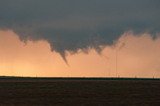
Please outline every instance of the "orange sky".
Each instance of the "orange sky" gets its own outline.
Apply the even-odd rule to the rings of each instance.
[[[19,76],[32,76],[65,77],[78,77],[76,76],[83,77],[104,77],[108,76],[112,77],[116,76],[116,51],[117,49],[118,59],[117,72],[120,77],[136,77],[134,76],[141,77],[160,77],[160,37],[154,40],[147,34],[141,34],[141,36],[135,36],[130,32],[125,33],[119,40],[119,43],[113,46],[107,47],[103,50],[101,55],[97,54],[94,50],[90,50],[88,54],[80,52],[77,54],[71,55],[68,53],[67,57],[69,65],[68,67],[59,54],[55,52],[51,52],[49,43],[46,41],[38,41],[34,42],[29,40],[27,43],[21,42],[16,34],[10,30],[1,31],[0,32],[0,75]]]

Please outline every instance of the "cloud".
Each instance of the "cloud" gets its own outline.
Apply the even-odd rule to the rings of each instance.
[[[160,60],[160,46],[160,37],[157,37],[157,39],[153,40],[150,34],[145,33],[140,35],[135,35],[132,33],[127,33],[123,34],[115,45],[110,46],[106,46],[102,51],[101,55],[97,54],[95,50],[91,49],[87,51],[88,55],[85,54],[87,53],[79,52],[73,55],[67,52],[67,56],[70,67],[66,66],[64,62],[60,57],[59,53],[51,53],[49,43],[43,40],[36,41],[27,41],[27,44],[19,40],[18,35],[14,33],[14,32],[10,30],[6,31],[0,31],[0,71],[1,75],[22,76],[29,76],[58,77],[98,77],[115,77],[118,75],[121,77],[136,77],[134,76],[141,77],[153,77],[160,78],[160,64],[159,66]],[[116,50],[118,50],[117,55],[117,75],[116,72]]]
[[[29,40],[44,40],[48,41],[51,47],[51,50],[59,53],[67,63],[66,52],[76,53],[80,50],[85,52],[90,49],[94,49],[100,53],[104,46],[108,45],[112,45],[124,32],[131,30],[135,33],[139,33],[146,32],[152,33],[153,37],[156,37],[156,33],[160,32],[160,0],[140,0],[142,1],[136,0],[123,0],[119,1],[115,0],[91,0],[93,1],[85,0],[68,0],[70,1],[62,0],[17,0],[7,0],[3,1],[0,1],[0,29],[10,29],[19,35],[20,39],[24,41]]]

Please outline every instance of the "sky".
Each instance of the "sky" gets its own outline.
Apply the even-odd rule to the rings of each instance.
[[[123,0],[119,1],[115,0],[68,0],[70,1],[62,0],[6,0],[0,2],[0,75],[19,76],[32,76],[55,77],[114,77],[118,76],[125,77],[160,77],[160,32],[160,0]]]

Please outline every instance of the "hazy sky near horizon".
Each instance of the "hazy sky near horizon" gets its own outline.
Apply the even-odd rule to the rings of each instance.
[[[158,76],[160,69],[159,65],[160,49],[159,43],[160,31],[160,0],[85,0],[21,0],[5,0],[0,2],[0,69],[4,75],[19,75],[23,74],[32,76],[36,74],[42,76],[104,76],[115,75],[115,51],[118,49],[118,67],[119,74],[123,76],[130,76],[137,75],[145,77],[150,76]]]
[[[94,49],[90,49],[87,54],[81,51],[75,54],[71,54],[67,51],[67,56],[69,67],[66,64],[59,54],[59,53],[50,51],[50,45],[47,41],[43,40],[33,41],[27,41],[27,43],[22,42],[19,38],[18,35],[11,30],[0,31],[0,75],[23,76],[27,76],[60,77],[114,77],[118,75],[122,77],[136,77],[134,76],[141,77],[160,77],[160,64],[159,66],[160,60],[160,38],[153,40],[150,34],[145,33],[140,35],[134,35],[133,33],[129,32],[123,34],[116,45],[107,46],[102,50],[101,55],[97,53]],[[117,75],[116,73],[116,49],[118,52],[118,56]]]

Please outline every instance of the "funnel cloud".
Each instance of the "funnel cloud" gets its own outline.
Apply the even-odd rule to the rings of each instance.
[[[155,39],[157,34],[160,30],[160,0],[99,0],[5,0],[0,2],[0,28],[5,30],[10,29],[17,33],[19,37],[22,41],[33,40],[45,40],[49,42],[52,51],[58,52],[62,57],[67,64],[66,52],[72,53],[72,54],[76,53],[80,50],[86,53],[90,49],[95,49],[99,54],[105,45],[111,45],[117,40],[121,37],[121,35],[127,31],[132,31],[135,33],[142,33],[146,32],[150,33]]]

